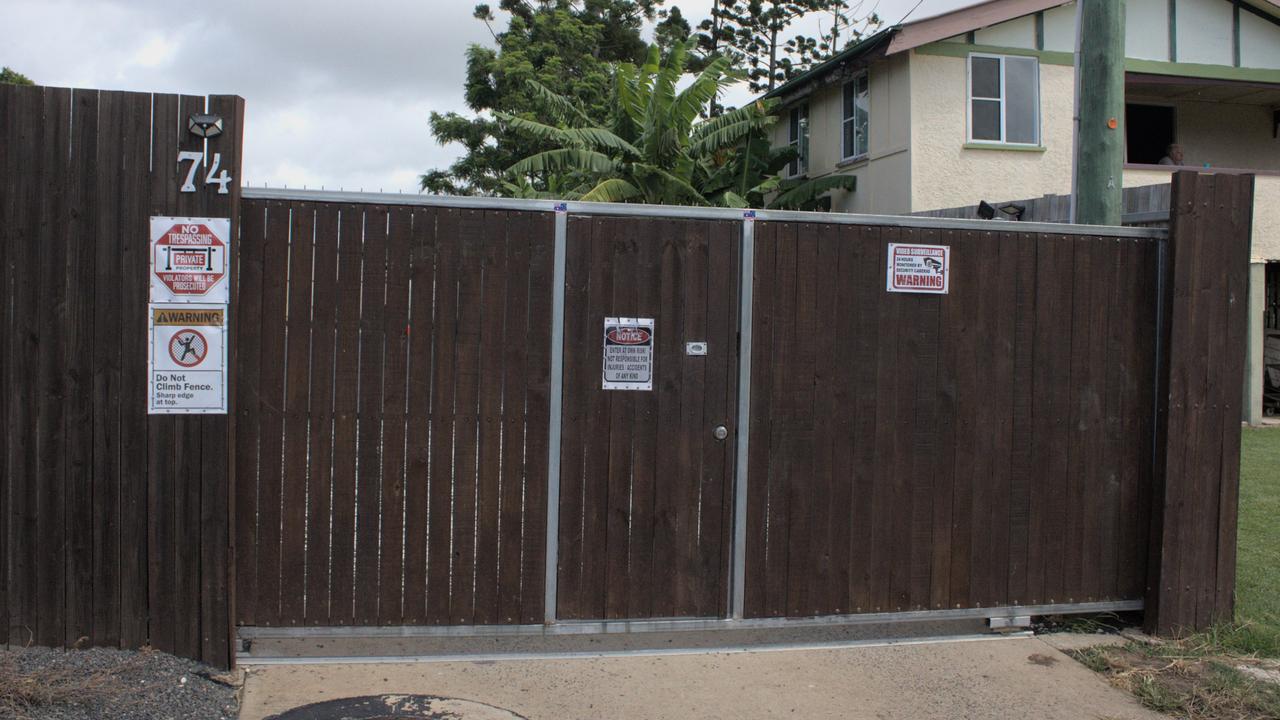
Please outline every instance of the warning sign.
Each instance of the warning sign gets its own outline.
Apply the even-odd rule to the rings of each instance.
[[[227,275],[230,223],[227,218],[195,218],[151,217],[151,302],[206,302],[229,303],[229,283]]]
[[[149,414],[225,414],[227,410],[226,387],[226,306],[211,305],[177,304],[173,305],[152,305],[149,309],[150,342],[149,365],[150,387]]]
[[[603,390],[626,390],[647,391],[652,390],[653,371],[654,323],[653,318],[605,318],[604,327],[603,366]]]
[[[947,294],[949,290],[950,250],[949,246],[890,244],[888,254],[887,281],[886,290],[892,292],[939,294]]]

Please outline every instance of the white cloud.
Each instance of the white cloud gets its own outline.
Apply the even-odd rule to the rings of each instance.
[[[430,111],[466,111],[462,95],[467,44],[493,42],[485,26],[470,16],[476,0],[326,0],[224,0],[218,3],[176,3],[171,0],[5,0],[5,22],[0,27],[0,62],[46,85],[200,94],[238,93],[247,100],[244,182],[299,186],[416,192],[418,173],[447,165],[461,152],[458,146],[440,147],[431,136],[427,123]],[[672,0],[692,23],[707,15],[711,0]],[[880,15],[893,22],[915,4],[915,0],[880,0]],[[915,18],[965,4],[965,0],[926,0]]]

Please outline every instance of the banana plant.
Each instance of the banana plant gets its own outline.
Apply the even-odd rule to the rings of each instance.
[[[507,192],[518,197],[548,196],[582,201],[804,209],[820,206],[824,194],[836,188],[852,189],[852,178],[825,178],[818,180],[777,180],[777,174],[794,156],[794,149],[772,149],[768,131],[777,120],[772,102],[758,101],[707,120],[701,119],[719,93],[742,79],[723,56],[712,60],[685,88],[679,89],[694,42],[674,46],[664,59],[656,46],[651,46],[644,64],[620,63],[613,68],[612,115],[605,126],[594,125],[571,101],[530,80],[534,95],[542,101],[543,117],[496,114],[498,120],[556,147],[527,157],[508,168]]]

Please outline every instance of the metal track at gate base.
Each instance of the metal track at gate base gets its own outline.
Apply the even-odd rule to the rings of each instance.
[[[870,624],[888,624],[961,620],[981,620],[1024,616],[1069,615],[1140,611],[1144,605],[1142,600],[1123,601],[895,612],[801,618],[717,619],[673,619],[618,621],[568,621],[545,625],[444,626],[284,627],[240,627],[237,634],[241,640],[274,639],[457,637],[545,636],[687,631],[775,629]]]
[[[811,651],[985,641],[989,642],[1028,638],[1035,636],[1031,631],[1012,633],[918,637],[899,639],[803,643],[745,646],[734,646],[581,652],[545,653],[513,653],[389,656],[261,657],[242,653],[237,656],[237,665],[305,665],[426,663],[520,661],[588,659],[619,657],[649,657],[801,651]]]

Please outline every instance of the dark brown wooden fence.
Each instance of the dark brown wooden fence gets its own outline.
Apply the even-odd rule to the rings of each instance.
[[[1249,262],[1254,183],[1253,176],[1214,175],[1180,172],[1174,175],[1171,237],[1161,330],[1166,351],[1162,355],[1153,529],[1148,546],[1150,554],[1146,620],[1147,630],[1163,634],[1205,629],[1216,621],[1233,619],[1236,570],[1236,528],[1240,472],[1241,392],[1244,376]]]
[[[553,222],[548,213],[244,201],[238,329],[236,569],[237,624],[263,626],[539,623],[543,620],[543,591]]]
[[[757,227],[754,344],[746,605],[748,616],[792,616],[1142,599],[1144,587],[1151,463],[1157,240],[966,231],[762,223]],[[950,245],[953,267],[949,296],[885,293],[886,248],[891,241]]]
[[[186,132],[187,116],[207,109],[205,97],[0,85],[0,299],[2,306],[0,400],[0,469],[0,557],[5,564],[0,600],[0,643],[69,646],[81,644],[136,647],[144,644],[218,665],[229,664],[228,417],[147,416],[147,331],[149,215],[236,216],[238,194],[179,193],[178,150],[201,150],[204,142]],[[237,97],[213,96],[207,107],[226,119],[227,133],[209,144],[223,155],[222,167],[238,178],[240,167],[239,129],[244,103]]]

